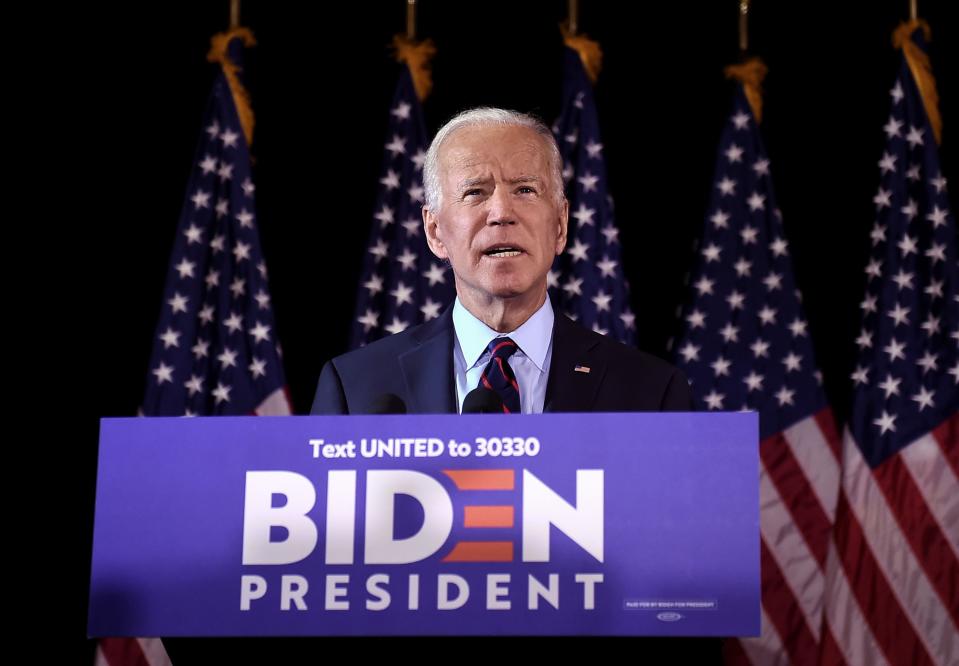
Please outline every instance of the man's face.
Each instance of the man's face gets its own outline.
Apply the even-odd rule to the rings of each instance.
[[[434,211],[423,209],[428,244],[437,257],[450,260],[456,280],[457,294],[478,304],[520,296],[535,297],[546,292],[546,277],[554,258],[565,247],[568,212],[568,204],[561,193],[555,193],[545,141],[532,129],[516,126],[465,127],[453,133],[444,143],[438,157],[442,204]]]

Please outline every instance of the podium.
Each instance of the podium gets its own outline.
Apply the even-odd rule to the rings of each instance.
[[[500,635],[757,636],[760,622],[758,425],[755,413],[593,413],[520,415],[417,415],[102,419],[101,428],[88,633],[92,636],[431,636]]]

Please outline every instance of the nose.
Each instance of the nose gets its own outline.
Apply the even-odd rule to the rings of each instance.
[[[497,185],[488,201],[487,224],[491,226],[502,225],[511,225],[516,223],[515,214],[513,208],[513,204],[508,187],[501,185]]]

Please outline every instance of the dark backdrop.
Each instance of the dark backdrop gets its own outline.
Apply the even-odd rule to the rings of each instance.
[[[59,570],[54,626],[75,659],[85,664],[93,643],[84,639],[99,417],[132,415],[140,402],[176,224],[213,73],[205,58],[210,36],[228,23],[226,2],[129,3],[107,9],[83,7],[74,38],[47,80],[73,111],[64,122],[74,169],[69,177],[70,203],[58,212],[58,272],[48,292],[56,342],[54,375],[70,397],[57,414],[71,420],[72,442],[60,459],[70,479],[63,487],[68,509],[56,543],[68,543],[68,568]],[[387,117],[397,68],[387,47],[394,33],[405,30],[405,2],[284,3],[246,1],[242,17],[260,43],[247,53],[245,76],[256,113],[254,153],[258,219],[289,387],[297,413],[307,413],[322,362],[346,349],[359,270],[371,222]],[[818,359],[830,398],[843,415],[876,190],[891,86],[901,58],[891,45],[891,32],[907,13],[907,2],[833,3],[757,0],[751,14],[751,50],[768,63],[763,128],[774,180]],[[676,312],[711,188],[716,142],[730,107],[731,86],[721,68],[738,60],[736,1],[659,3],[582,2],[580,29],[601,43],[606,59],[596,90],[607,163],[642,347],[661,356],[677,327]],[[561,40],[557,25],[565,17],[565,1],[461,3],[424,0],[419,9],[419,35],[435,40],[434,89],[424,108],[431,133],[457,111],[474,105],[499,105],[537,113],[550,123],[559,110]],[[958,22],[946,15],[946,0],[919,4],[933,31],[931,52],[944,122],[942,161],[952,188],[956,187]]]

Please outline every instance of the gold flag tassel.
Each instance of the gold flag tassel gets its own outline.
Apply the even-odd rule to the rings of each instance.
[[[744,86],[745,94],[758,124],[762,121],[762,92],[761,85],[768,71],[767,67],[759,57],[751,57],[741,64],[728,66],[723,70],[727,78],[738,80]]]
[[[437,51],[433,41],[429,39],[420,41],[413,40],[405,35],[399,34],[393,37],[393,45],[397,61],[406,64],[411,74],[418,99],[422,102],[428,97],[432,89],[432,83],[431,60]]]
[[[938,107],[938,96],[929,57],[911,38],[915,30],[921,28],[927,43],[931,37],[930,27],[923,19],[913,19],[898,26],[892,37],[893,45],[903,51],[906,61],[919,90],[937,144],[941,143],[942,122]]]
[[[601,70],[603,53],[598,42],[590,39],[584,35],[572,33],[567,24],[562,24],[560,27],[563,37],[565,45],[577,52],[580,58],[584,68],[591,82],[595,84]]]
[[[238,72],[242,69],[229,58],[228,47],[233,38],[241,38],[245,46],[250,47],[257,44],[251,30],[241,27],[214,35],[211,39],[211,47],[206,59],[211,62],[218,62],[221,66],[228,83],[248,146],[252,145],[252,140],[254,124],[254,116],[249,95],[239,78]]]

